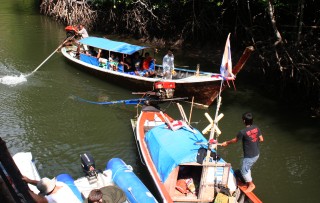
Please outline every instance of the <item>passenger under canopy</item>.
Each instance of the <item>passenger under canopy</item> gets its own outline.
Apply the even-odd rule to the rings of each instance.
[[[108,39],[95,37],[86,37],[88,38],[84,38],[79,41],[80,43],[91,46],[97,48],[114,52],[131,55],[132,54],[143,49],[150,48],[148,47],[140,46],[129,44],[129,43],[114,41]]]

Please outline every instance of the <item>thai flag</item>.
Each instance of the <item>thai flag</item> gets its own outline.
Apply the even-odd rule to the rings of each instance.
[[[224,52],[221,65],[220,68],[220,72],[221,76],[225,79],[234,79],[235,76],[232,73],[232,64],[231,57],[230,40],[230,33],[229,33],[225,46]]]

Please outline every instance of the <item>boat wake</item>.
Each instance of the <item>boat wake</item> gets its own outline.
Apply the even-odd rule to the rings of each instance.
[[[27,81],[27,78],[22,74],[19,76],[5,76],[0,78],[0,83],[1,83],[5,85],[13,86]]]
[[[12,68],[8,67],[2,63],[0,61],[0,83],[6,85],[10,86],[14,86],[27,81],[27,76],[29,75],[24,75],[19,72],[16,70]]]

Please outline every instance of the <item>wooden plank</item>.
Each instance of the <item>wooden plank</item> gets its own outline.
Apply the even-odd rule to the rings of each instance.
[[[212,166],[203,166],[199,190],[199,199],[204,200],[208,200],[206,201],[211,202],[214,200],[215,190],[214,186],[212,185],[208,182],[209,168],[215,168]],[[204,163],[209,163],[207,159]]]
[[[171,197],[173,197],[175,194],[176,189],[175,188],[177,180],[179,169],[181,167],[177,166],[169,175],[169,176],[165,182],[164,184]]]
[[[227,187],[228,183],[229,176],[231,165],[232,164],[228,163],[224,166],[223,171],[222,182],[222,186],[223,185]]]

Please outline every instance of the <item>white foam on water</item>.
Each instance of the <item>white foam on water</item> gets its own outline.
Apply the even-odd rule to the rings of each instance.
[[[0,78],[0,83],[1,83],[5,85],[13,86],[27,81],[27,80],[26,76],[25,76],[21,74],[20,76],[5,76]]]

